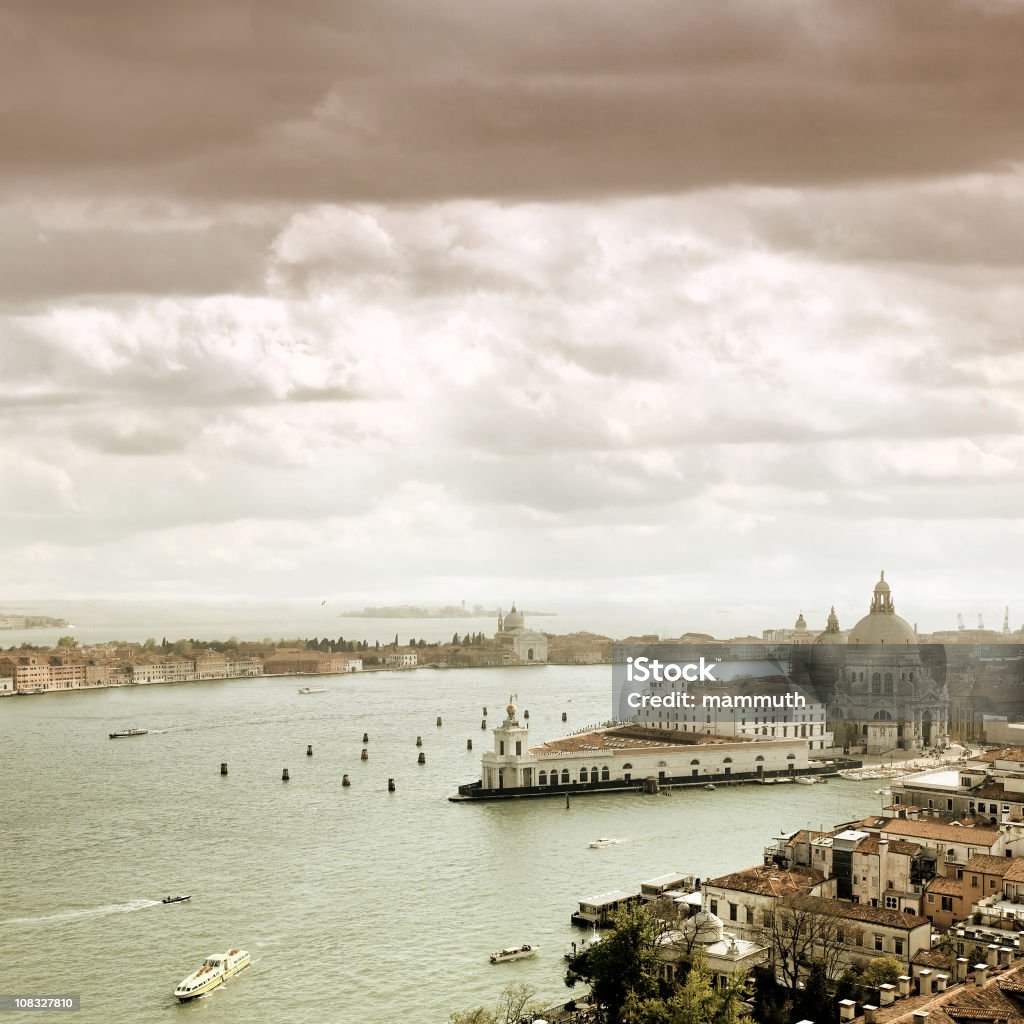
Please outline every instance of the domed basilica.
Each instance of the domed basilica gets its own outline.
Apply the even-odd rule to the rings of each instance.
[[[828,704],[828,718],[837,740],[870,753],[884,753],[897,748],[916,749],[942,748],[948,743],[949,696],[945,683],[936,681],[924,659],[914,627],[896,614],[892,593],[883,573],[874,589],[868,613],[851,629],[835,668],[833,694]],[[826,644],[839,633],[833,609],[827,630],[815,643]]]

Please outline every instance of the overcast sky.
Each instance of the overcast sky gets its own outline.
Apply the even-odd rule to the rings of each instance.
[[[929,629],[954,626],[955,615],[1024,618],[1024,277],[1024,5],[1018,0],[848,2],[620,0],[326,0],[152,3],[9,0],[0,10],[0,565],[0,603],[77,597],[327,599],[341,606],[409,600],[502,602],[563,609],[629,602],[652,609],[652,628],[713,628],[721,635],[789,623],[802,608],[819,628],[832,602],[846,627],[864,612],[879,568],[886,568],[901,614]]]

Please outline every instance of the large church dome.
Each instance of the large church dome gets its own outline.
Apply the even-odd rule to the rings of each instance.
[[[503,619],[503,629],[506,631],[523,628],[524,626],[524,618],[522,614],[516,610],[515,603],[513,602],[511,610]]]
[[[880,580],[875,586],[868,614],[860,620],[850,631],[848,643],[862,645],[905,645],[918,643],[917,635],[911,625],[895,613],[895,607],[889,586],[885,580],[883,570]]]

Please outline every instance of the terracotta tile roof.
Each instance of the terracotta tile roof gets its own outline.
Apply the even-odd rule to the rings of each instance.
[[[973,797],[978,797],[986,799],[999,800],[1003,799],[1006,794],[1004,783],[993,781],[989,781],[971,790],[969,795]]]
[[[1012,859],[993,855],[978,854],[971,857],[965,864],[964,871],[970,871],[979,873],[1003,875],[1012,863]]]
[[[808,868],[796,867],[788,871],[759,866],[707,880],[707,885],[725,889],[778,897],[796,893],[806,893],[825,879],[822,872]]]
[[[1009,858],[1009,866],[1003,877],[1006,881],[1020,882],[1024,882],[1024,858],[1018,857],[1014,858]]]
[[[875,907],[865,904],[857,904],[816,896],[808,896],[801,899],[800,904],[824,915],[894,928],[907,930],[924,925],[930,925],[927,918],[902,911]]]
[[[876,1018],[882,1024],[912,1024],[914,1011],[928,1011],[927,1024],[1018,1024],[1024,1024],[1024,1012],[1018,995],[1024,991],[1024,967],[1017,967],[988,981],[983,987],[977,987],[970,982],[966,985],[957,985],[938,995],[918,997],[898,1002],[893,1006],[880,1009]]]
[[[931,880],[926,887],[926,891],[932,894],[963,897],[964,885],[963,880],[952,878],[938,877]]]
[[[612,729],[592,731],[549,741],[540,746],[530,748],[530,752],[539,755],[557,752],[572,753],[582,753],[606,751],[635,752],[646,750],[659,750],[694,748],[694,753],[699,755],[702,746],[754,742],[748,738],[740,736],[718,737],[697,733],[681,733],[631,726]],[[786,742],[781,740],[764,740],[763,742]]]
[[[911,960],[912,965],[945,971],[953,972],[953,957],[939,950],[922,950],[916,952]]]
[[[914,856],[922,850],[919,844],[903,840],[893,839],[888,841],[888,853],[907,856]],[[872,834],[857,845],[856,852],[861,854],[878,855],[880,836],[876,834]]]
[[[949,843],[956,843],[990,847],[998,841],[999,833],[998,829],[984,829],[973,827],[961,826],[930,820],[913,820],[892,819],[880,829],[885,834],[937,840]]]
[[[1024,747],[1017,746],[989,752],[975,759],[992,764],[997,760],[1024,762]]]

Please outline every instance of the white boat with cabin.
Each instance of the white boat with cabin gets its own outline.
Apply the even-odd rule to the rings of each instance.
[[[230,949],[226,953],[209,955],[199,969],[181,981],[172,994],[181,1001],[187,1001],[206,994],[251,964],[251,957],[248,951],[237,949]]]
[[[526,944],[521,946],[512,948],[506,948],[491,954],[489,959],[492,964],[522,959],[535,956],[539,950],[538,946]]]
[[[596,848],[594,849],[604,848],[618,844],[619,840],[611,838],[603,837],[590,842],[589,844],[589,848]]]
[[[299,694],[310,694],[327,692],[327,687],[321,686],[309,687],[311,686],[307,686],[298,689]]]

